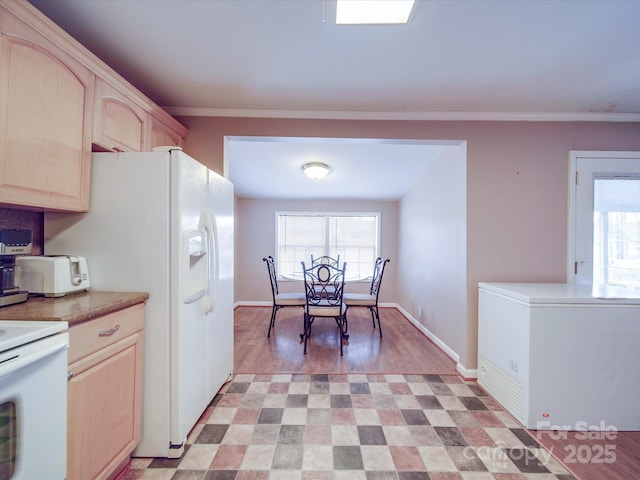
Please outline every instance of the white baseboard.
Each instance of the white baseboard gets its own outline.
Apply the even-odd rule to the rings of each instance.
[[[471,380],[471,379],[475,379],[474,380],[478,378],[478,370],[476,369],[469,369],[465,368],[462,364],[458,363],[456,365],[456,369],[460,374],[463,378]]]
[[[444,342],[416,319],[399,305],[394,306],[419,330],[428,338],[434,343],[448,356],[455,362],[458,364],[459,362],[459,354],[452,349]]]
[[[240,301],[242,302],[237,302],[234,304],[234,308],[236,308],[242,306],[263,307],[271,307],[272,305],[272,301]]]
[[[410,322],[446,354],[450,358],[456,363],[456,370],[464,379],[473,379],[477,378],[477,369],[468,369],[460,363],[460,355],[456,352],[437,336],[405,310],[398,305],[394,305]]]

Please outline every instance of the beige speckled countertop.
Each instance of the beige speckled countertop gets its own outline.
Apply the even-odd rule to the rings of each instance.
[[[79,323],[146,301],[149,297],[148,293],[140,292],[89,292],[70,294],[60,298],[31,297],[25,302],[4,307],[0,307],[0,320],[27,320],[50,321],[67,321],[69,326]]]

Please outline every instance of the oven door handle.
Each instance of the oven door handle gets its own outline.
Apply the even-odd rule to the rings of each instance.
[[[0,378],[11,374],[40,360],[68,348],[68,344],[63,343],[44,347],[36,351],[21,354],[18,348],[14,355],[7,355],[5,359],[0,357]]]

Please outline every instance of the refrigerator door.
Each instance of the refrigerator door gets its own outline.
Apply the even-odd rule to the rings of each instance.
[[[171,426],[170,445],[181,449],[187,435],[211,400],[207,386],[207,381],[209,369],[206,360],[208,356],[208,320],[203,310],[203,304],[210,281],[210,233],[203,226],[208,200],[208,168],[179,151],[171,151],[171,158],[171,252],[170,257],[171,271],[179,273],[171,276],[170,347],[170,391],[171,403],[170,422]]]
[[[210,293],[212,297],[206,301],[215,308],[208,313],[209,339],[209,371],[208,382],[209,396],[213,397],[224,383],[228,380],[233,371],[234,357],[233,353],[234,331],[233,310],[234,288],[233,284],[234,274],[234,193],[233,184],[213,171],[209,171],[209,196],[208,205],[212,216],[217,242],[217,260],[214,268],[217,273],[217,283]]]

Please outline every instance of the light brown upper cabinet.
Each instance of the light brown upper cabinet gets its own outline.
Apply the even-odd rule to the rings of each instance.
[[[89,207],[90,158],[95,74],[89,69],[51,41],[37,29],[31,27],[0,5],[0,204],[15,205],[41,210],[87,211]]]
[[[0,205],[45,211],[85,211],[89,210],[91,151],[151,151],[154,146],[182,146],[189,131],[175,119],[25,0],[0,0]]]
[[[145,147],[147,112],[139,105],[131,100],[115,88],[100,78],[96,78],[96,88],[93,131],[93,151],[143,151]]]
[[[149,131],[147,136],[150,144],[149,149],[160,146],[183,146],[184,140],[188,132],[185,128],[178,124],[171,128],[151,114],[149,114]]]

